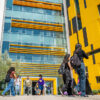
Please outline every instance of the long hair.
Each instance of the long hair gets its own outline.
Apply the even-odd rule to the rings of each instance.
[[[15,68],[14,67],[10,67],[7,73],[7,74],[11,74],[12,71],[15,71]]]
[[[70,54],[66,54],[64,57],[63,63],[68,63],[68,59],[70,56]]]

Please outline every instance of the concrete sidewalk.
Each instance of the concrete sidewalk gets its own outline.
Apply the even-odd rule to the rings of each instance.
[[[0,100],[100,100],[100,95],[95,95],[91,96],[91,95],[88,97],[81,97],[77,96],[73,97],[63,96],[56,95],[58,96],[51,95],[41,96],[36,96],[28,95],[30,96],[23,95],[25,96],[13,96],[15,97],[11,96],[3,96],[5,97],[0,96]]]

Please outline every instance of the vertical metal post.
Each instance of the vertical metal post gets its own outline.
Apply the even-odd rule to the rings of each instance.
[[[5,12],[6,4],[6,0],[0,0],[0,21],[1,19],[0,24],[0,53],[2,53],[2,47],[3,35],[4,23],[4,17],[5,13],[3,12]]]
[[[64,9],[64,13],[65,23],[65,28],[67,41],[67,48],[69,55],[70,53],[70,46],[69,33],[68,22],[67,15],[68,17],[67,12],[66,0],[63,0]]]

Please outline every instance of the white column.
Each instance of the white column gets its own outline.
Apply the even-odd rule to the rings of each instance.
[[[4,19],[4,15],[5,3],[6,0],[0,0],[0,52],[1,54],[2,44],[3,35],[3,31]]]
[[[67,48],[69,55],[70,53],[70,47],[69,34],[68,22],[67,15],[68,17],[67,13],[67,9],[66,0],[63,0],[64,11],[65,23],[65,28],[66,34],[67,44]]]

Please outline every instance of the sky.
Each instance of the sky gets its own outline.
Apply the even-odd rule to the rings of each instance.
[[[1,36],[2,28],[3,18],[4,6],[5,0],[0,0],[0,42],[1,42]],[[0,43],[0,44],[1,44],[1,43]]]

